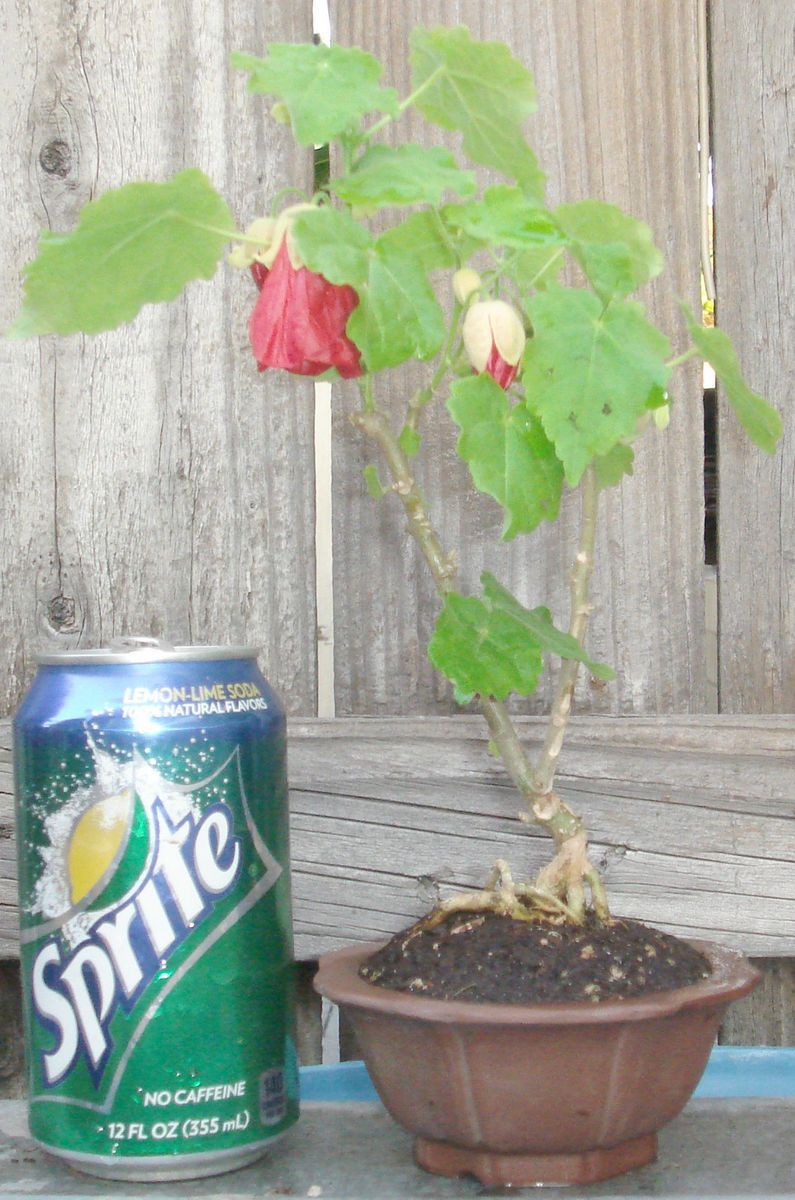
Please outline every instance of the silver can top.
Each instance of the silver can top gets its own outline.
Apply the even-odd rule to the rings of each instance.
[[[162,639],[143,636],[126,636],[112,639],[108,647],[55,652],[43,652],[35,655],[38,665],[88,665],[225,660],[230,659],[256,659],[259,653],[258,647],[242,646],[195,645],[174,645]]]

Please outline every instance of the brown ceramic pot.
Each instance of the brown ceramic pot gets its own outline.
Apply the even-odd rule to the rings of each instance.
[[[415,1157],[420,1166],[442,1175],[472,1174],[487,1186],[591,1183],[646,1164],[656,1158],[656,1131],[680,1112],[700,1079],[727,1004],[751,991],[761,976],[741,955],[708,943],[694,942],[713,966],[710,978],[695,985],[627,1000],[521,1005],[438,1000],[378,987],[358,977],[358,967],[377,945],[352,946],[323,956],[315,982],[316,989],[343,1008],[352,1025],[372,1080],[389,1113],[415,1137]]]

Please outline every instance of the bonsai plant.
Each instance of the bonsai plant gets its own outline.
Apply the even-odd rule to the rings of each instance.
[[[95,333],[134,318],[144,304],[173,299],[191,279],[211,277],[231,242],[230,263],[254,276],[250,342],[258,368],[355,381],[361,401],[352,423],[377,459],[363,481],[375,499],[395,496],[439,594],[439,614],[427,654],[461,703],[480,707],[492,752],[500,756],[526,807],[524,818],[550,833],[550,860],[533,880],[518,880],[500,859],[478,893],[450,897],[361,968],[362,952],[329,956],[319,986],[349,1005],[374,1077],[393,1111],[420,1134],[417,1157],[434,1171],[473,1171],[486,1182],[587,1181],[650,1160],[656,1127],[679,1110],[698,1079],[724,1004],[753,986],[754,972],[723,952],[701,950],[612,916],[604,882],[589,852],[585,823],[555,790],[555,777],[581,663],[601,680],[613,674],[585,652],[600,493],[632,471],[634,439],[663,430],[674,407],[667,387],[675,368],[698,354],[712,364],[728,401],[753,442],[772,454],[781,431],[779,415],[745,384],[729,339],[681,305],[689,345],[677,355],[631,295],[661,271],[663,263],[647,226],[600,199],[546,207],[542,173],[523,131],[536,99],[531,75],[501,43],[474,41],[463,27],[417,29],[412,38],[413,89],[403,98],[381,83],[381,66],[359,48],[272,44],[265,57],[234,56],[252,91],[272,98],[271,118],[290,125],[300,146],[330,145],[333,170],[313,194],[285,206],[279,195],[240,233],[226,202],[199,170],[184,170],[166,183],[130,183],[85,206],[73,233],[42,235],[38,257],[26,268],[24,304],[12,335]],[[515,538],[557,518],[564,488],[577,490],[581,512],[579,542],[572,548],[571,609],[566,630],[556,627],[547,608],[528,609],[489,573],[476,596],[460,593],[455,548],[443,546],[417,480],[425,425],[449,419],[475,488],[504,509],[503,539]],[[548,654],[561,660],[546,736],[537,762],[530,762],[505,704],[510,695],[532,695]],[[501,177],[483,187],[447,147],[389,142],[392,129],[409,108],[434,126],[460,133],[465,157]],[[380,374],[412,359],[426,365],[424,381],[398,413],[385,411],[379,396]],[[464,1128],[438,1112],[442,1102],[420,1065],[439,1045],[443,1081],[450,1083],[453,1058],[461,1067],[444,1096],[465,1113]],[[379,1024],[384,1019],[410,1093],[391,1094]],[[661,1084],[655,1074],[661,1057],[678,1061],[683,1078]],[[547,1099],[529,1101],[528,1076],[535,1071]],[[492,1083],[483,1101],[470,1092],[473,1075]],[[497,1045],[491,1065],[477,1057],[490,1039]],[[657,1101],[639,1112],[638,1097],[651,1088]],[[632,1068],[630,1083],[620,1083],[619,1060]],[[557,1108],[549,1098],[554,1079],[560,1093]],[[491,1131],[494,1114],[512,1119]],[[407,1004],[420,1007],[409,1026]],[[521,1025],[519,1043],[506,1036]]]

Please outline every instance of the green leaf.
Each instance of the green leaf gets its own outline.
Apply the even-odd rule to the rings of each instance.
[[[625,475],[633,474],[634,453],[631,447],[622,443],[618,443],[605,455],[594,460],[594,466],[598,487],[603,488],[619,484]]]
[[[432,664],[453,683],[457,693],[465,695],[479,694],[503,700],[512,692],[528,696],[534,691],[543,667],[542,655],[538,644],[514,618],[475,597],[464,597],[456,593],[448,593],[428,647],[428,656]]]
[[[248,91],[274,95],[284,102],[288,108],[295,137],[299,144],[308,146],[333,140],[357,125],[364,114],[375,110],[393,115],[397,112],[397,96],[394,89],[380,87],[381,64],[371,55],[359,49],[307,43],[303,44],[271,44],[266,58],[233,52],[231,60],[234,67],[249,72]]]
[[[458,167],[451,152],[443,147],[425,148],[411,143],[396,148],[380,145],[370,147],[357,163],[352,173],[332,181],[332,190],[346,202],[354,206],[367,208],[424,203],[437,206],[446,190],[461,196],[469,195],[475,190],[474,174]]]
[[[533,637],[541,649],[565,659],[573,659],[583,663],[595,677],[604,680],[615,679],[615,671],[605,664],[598,663],[591,659],[577,640],[569,634],[559,630],[554,626],[549,610],[543,606],[529,611],[487,571],[480,576],[486,598],[495,608],[512,617]]]
[[[728,335],[718,328],[705,328],[696,322],[692,312],[686,305],[681,304],[693,343],[703,357],[713,368],[740,423],[755,444],[769,454],[774,453],[783,430],[780,414],[762,397],[751,390],[743,378],[734,347]]]
[[[628,294],[661,272],[664,258],[654,244],[652,232],[646,224],[629,216],[616,207],[596,200],[585,200],[577,203],[562,205],[553,213],[559,226],[572,243],[572,252],[582,267],[595,291],[604,299]]]
[[[504,185],[487,188],[482,199],[448,207],[443,211],[447,223],[484,242],[520,249],[566,245],[567,239],[549,212],[545,208],[529,199],[520,188]]]
[[[367,279],[369,271],[369,253],[373,244],[369,231],[346,213],[329,207],[319,207],[314,210],[301,212],[296,216],[292,225],[292,235],[302,258],[312,270],[323,275],[330,283],[358,286]]]
[[[493,167],[516,180],[525,192],[540,200],[543,196],[544,177],[522,131],[526,117],[536,109],[535,89],[531,73],[500,42],[475,42],[466,27],[417,29],[411,34],[412,91],[417,94],[414,104],[428,120],[446,129],[462,131],[464,150],[474,162]]]
[[[456,255],[451,245],[444,237],[436,214],[428,211],[420,211],[411,214],[402,223],[387,230],[378,240],[382,250],[387,250],[391,253],[412,255],[424,263],[427,270],[456,266]]]
[[[505,271],[518,285],[523,296],[527,299],[534,291],[542,289],[556,282],[565,263],[565,244],[540,247],[526,250],[506,256]]]
[[[438,352],[445,335],[444,317],[422,263],[414,257],[397,253],[377,243],[369,258],[369,272],[367,280],[359,289],[360,305],[353,311],[346,330],[361,351],[369,372],[398,365],[412,357],[425,361]]]
[[[617,300],[604,307],[593,293],[582,289],[565,289],[556,285],[536,294],[526,307],[535,332],[525,348],[523,381],[529,406],[539,417],[564,466],[568,482],[574,487],[591,461],[607,454],[620,441],[635,434],[637,419],[651,402],[657,404],[670,372],[664,361],[669,349],[667,337],[646,321],[641,304]]]
[[[417,431],[407,426],[403,426],[399,438],[399,445],[403,452],[407,457],[412,458],[416,456],[419,451],[421,443],[421,436]]]
[[[521,532],[531,532],[543,520],[555,520],[558,514],[563,478],[563,469],[539,421],[523,403],[512,404],[503,390],[487,373],[454,381],[447,406],[461,433],[457,446],[459,455],[468,463],[475,486],[498,501],[506,511],[502,537],[506,541]]]
[[[41,234],[38,257],[25,268],[24,307],[8,334],[20,337],[51,333],[96,332],[112,329],[134,317],[144,304],[174,299],[191,279],[212,278],[226,243],[236,235],[234,221],[226,203],[201,171],[194,169],[181,172],[165,183],[130,183],[83,206],[77,228],[69,234]]]
[[[371,464],[363,468],[363,474],[368,492],[371,497],[376,500],[380,500],[385,495],[376,467]]]
[[[534,691],[543,666],[543,651],[582,662],[594,676],[605,681],[616,677],[611,667],[592,661],[574,637],[555,628],[548,610],[542,606],[529,611],[488,572],[480,577],[484,590],[483,599],[449,593],[438,619],[428,649],[429,660],[454,684],[457,696],[487,695],[503,701],[511,691],[528,696]]]
[[[310,269],[320,273],[332,283],[353,285],[360,300],[348,321],[347,332],[361,351],[368,370],[375,371],[396,365],[410,358],[429,359],[441,346],[445,331],[443,315],[429,282],[423,263],[413,255],[398,251],[380,239],[374,243],[365,229],[345,213],[327,207],[298,214],[291,230],[299,252]]]

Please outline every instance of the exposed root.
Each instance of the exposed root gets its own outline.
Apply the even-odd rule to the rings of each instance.
[[[583,921],[587,907],[586,884],[590,892],[592,907],[598,918],[603,921],[610,921],[610,914],[605,891],[599,872],[588,857],[588,845],[585,831],[580,829],[577,833],[559,842],[556,856],[537,874],[536,887],[543,891],[559,898],[571,912],[575,920]]]
[[[477,892],[457,894],[439,903],[420,924],[421,929],[429,930],[435,928],[452,915],[458,913],[476,914],[489,912],[528,922],[544,920],[582,922],[586,911],[586,897],[583,879],[587,878],[591,892],[594,910],[602,919],[610,919],[606,904],[597,903],[597,896],[601,891],[600,900],[604,893],[598,873],[581,851],[563,852],[574,839],[568,839],[559,850],[554,860],[540,872],[535,884],[515,884],[508,863],[503,860],[496,861],[483,889]],[[587,867],[588,875],[577,874],[577,865]],[[590,876],[595,876],[599,887],[594,886]],[[583,833],[582,846],[586,845]]]

